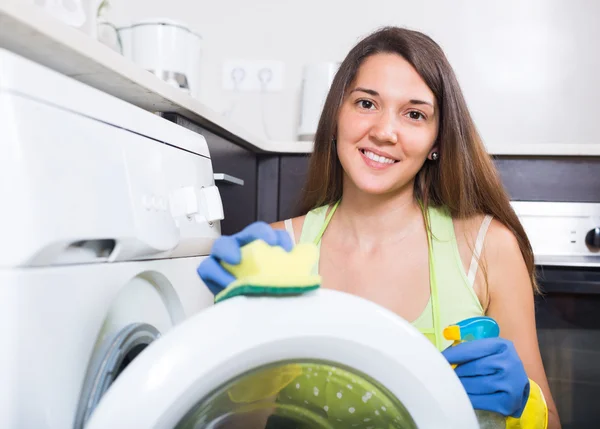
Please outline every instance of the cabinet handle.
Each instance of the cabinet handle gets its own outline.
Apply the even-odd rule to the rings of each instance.
[[[244,180],[227,174],[220,173],[216,173],[215,175],[214,173],[214,180],[216,181],[220,181],[231,184],[243,186],[244,184]]]

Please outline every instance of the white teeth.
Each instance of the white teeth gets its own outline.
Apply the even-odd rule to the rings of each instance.
[[[380,163],[389,164],[395,163],[396,161],[373,153],[367,150],[363,150],[363,153],[370,159]]]

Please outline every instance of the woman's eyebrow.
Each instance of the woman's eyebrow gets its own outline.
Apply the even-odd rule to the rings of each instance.
[[[433,103],[430,103],[432,102],[416,99],[412,99],[408,101],[412,104],[416,104],[418,105],[423,104],[431,106],[433,109]]]
[[[351,91],[351,93],[356,92],[363,92],[373,96],[379,96],[379,94],[377,91],[370,89],[359,87],[357,87]]]
[[[379,93],[376,91],[371,89],[360,87],[358,87],[353,89],[350,93],[357,92],[363,92],[368,94],[372,96],[379,96]],[[410,104],[423,105],[428,105],[434,108],[434,107],[433,103],[428,101],[417,99],[412,99],[408,101]]]

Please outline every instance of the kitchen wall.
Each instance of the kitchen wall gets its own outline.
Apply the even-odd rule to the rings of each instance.
[[[210,2],[186,0],[111,0],[112,8],[108,15],[116,24],[124,24],[135,18],[164,16],[183,21],[202,34],[205,43],[201,100],[216,111],[224,112],[232,108],[231,118],[256,135],[280,141],[295,140],[299,117],[299,97],[303,64],[325,60],[340,60],[358,39],[379,26],[392,24],[424,31],[441,44],[456,71],[478,126],[486,142],[500,143],[600,143],[600,109],[597,102],[600,98],[600,79],[596,76],[600,65],[600,51],[597,46],[600,35],[597,19],[600,14],[600,3],[583,0],[507,0],[500,2],[484,2],[477,0],[431,1],[377,0],[362,1],[354,0],[227,0]],[[273,59],[285,62],[285,86],[283,91],[274,94],[234,93],[222,89],[222,63],[229,59]],[[263,127],[262,113],[266,119]]]

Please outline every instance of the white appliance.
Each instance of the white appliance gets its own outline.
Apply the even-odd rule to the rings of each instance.
[[[323,108],[325,100],[331,86],[333,79],[341,63],[333,62],[319,62],[304,66],[301,94],[301,111],[300,122],[298,130],[298,138],[302,141],[312,141],[315,135]]]
[[[200,94],[202,39],[200,35],[194,32],[186,24],[170,19],[159,18],[136,21],[130,26],[117,29],[121,42],[123,55],[168,83],[189,93],[197,99]]]
[[[360,418],[354,427],[369,428],[371,419],[393,428],[476,429],[478,423],[467,396],[451,367],[431,343],[407,322],[372,302],[337,291],[319,290],[298,298],[237,297],[211,307],[212,297],[198,279],[195,269],[219,233],[219,220],[224,218],[206,145],[200,136],[5,51],[0,51],[0,100],[2,155],[0,159],[0,197],[6,205],[0,224],[0,315],[4,341],[0,361],[0,427],[19,429],[219,428],[232,427],[236,419],[247,429],[252,418],[269,418],[270,427],[280,427],[273,418],[302,422],[313,428],[346,427],[342,417],[331,421],[327,404],[317,411],[302,404],[288,406],[265,399],[246,401],[232,395],[232,386],[244,390],[250,376],[258,376],[264,383],[250,383],[260,388],[277,378],[269,371],[290,364],[347,371],[355,383],[374,387],[356,401],[381,400],[385,405]],[[348,396],[353,389],[349,383],[343,393]]]
[[[0,196],[3,208],[0,218],[0,323],[5,341],[0,360],[0,428],[80,428],[114,378],[145,346],[212,302],[212,297],[196,275],[196,268],[219,234],[223,212],[219,193],[214,184],[212,167],[205,138],[163,119],[1,49],[0,67]]]
[[[551,266],[596,267],[600,266],[600,204],[585,202],[511,201],[512,206],[518,216],[529,239],[535,256],[535,264],[541,266]]]

